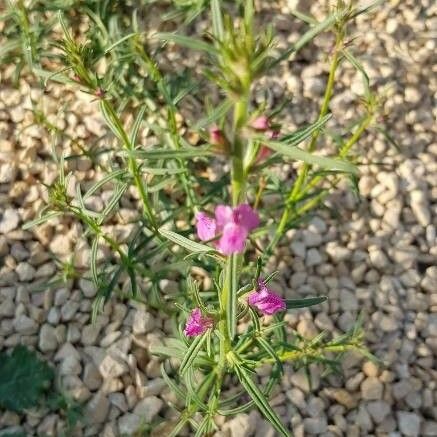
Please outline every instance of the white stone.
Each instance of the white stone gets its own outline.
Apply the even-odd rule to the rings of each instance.
[[[5,163],[1,163],[0,166],[0,184],[4,184],[13,182],[15,179],[17,171],[17,169],[16,165],[12,162],[7,162]]]
[[[11,231],[17,228],[20,221],[20,217],[17,211],[13,209],[9,208],[3,212],[3,215],[0,221],[0,234],[6,234]]]
[[[411,199],[411,208],[416,218],[420,225],[424,226],[428,226],[431,222],[431,214],[428,200],[425,193],[420,190],[415,190],[410,193]]]

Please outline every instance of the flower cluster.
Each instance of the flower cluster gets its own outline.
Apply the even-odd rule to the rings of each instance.
[[[219,251],[225,255],[229,255],[243,252],[245,245],[245,241],[252,230],[259,226],[260,221],[257,212],[252,209],[249,204],[241,204],[233,208],[225,205],[218,205],[215,209],[215,217],[213,218],[203,212],[196,213],[196,222],[197,234],[200,240],[205,241],[213,240],[219,238],[214,243]]]

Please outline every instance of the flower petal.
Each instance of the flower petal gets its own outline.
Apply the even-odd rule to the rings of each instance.
[[[229,223],[224,227],[222,236],[219,241],[217,246],[220,252],[225,255],[230,255],[235,253],[239,253],[243,251],[245,246],[245,241],[247,237],[248,233],[247,229],[243,226],[238,225],[234,223]]]
[[[231,207],[226,205],[217,205],[215,209],[215,217],[218,231],[222,231],[226,224],[231,223],[233,220],[233,212]]]
[[[259,216],[257,212],[253,210],[251,206],[247,204],[242,204],[234,208],[233,214],[235,223],[244,227],[249,231],[254,229],[259,226],[260,222]]]
[[[197,234],[200,240],[205,241],[213,239],[216,235],[216,221],[212,218],[206,214],[202,212],[197,212],[195,218],[196,216],[196,222]]]

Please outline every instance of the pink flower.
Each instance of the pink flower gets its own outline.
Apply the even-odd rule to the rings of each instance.
[[[241,204],[234,208],[226,205],[218,205],[215,209],[215,218],[211,218],[207,214],[200,212],[196,214],[196,222],[197,234],[200,240],[205,241],[210,240],[221,235],[219,240],[216,245],[219,251],[225,255],[242,252],[244,249],[245,241],[252,230],[259,226],[260,221],[257,213],[247,204]]]
[[[209,329],[213,327],[213,319],[209,317],[202,315],[200,308],[196,308],[192,310],[190,315],[188,319],[184,330],[184,334],[189,337],[201,335]]]
[[[268,129],[270,125],[268,117],[264,115],[261,115],[254,119],[250,124],[251,127],[256,130],[264,131]]]
[[[285,302],[283,298],[276,294],[267,287],[263,280],[258,280],[258,289],[254,292],[249,295],[248,300],[249,304],[256,307],[260,312],[266,315],[271,315],[276,313],[276,312],[285,310],[286,308]]]
[[[213,239],[215,237],[216,229],[216,221],[203,212],[199,212],[195,215],[197,222],[197,234],[200,240],[205,241]]]

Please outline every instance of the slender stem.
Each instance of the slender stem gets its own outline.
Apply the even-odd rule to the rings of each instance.
[[[304,185],[310,168],[310,164],[304,163],[300,168],[297,178],[292,187],[287,198],[285,208],[274,236],[271,241],[266,251],[267,255],[271,253],[285,232],[290,218],[290,215],[294,207],[296,200]],[[331,64],[327,83],[319,116],[319,121],[328,113],[330,101],[333,93],[335,81],[335,76],[340,60],[340,54],[343,43],[344,33],[340,30],[338,30],[336,36],[336,41],[333,58]],[[311,139],[308,149],[311,153],[315,149],[320,133],[320,129],[315,131]]]

